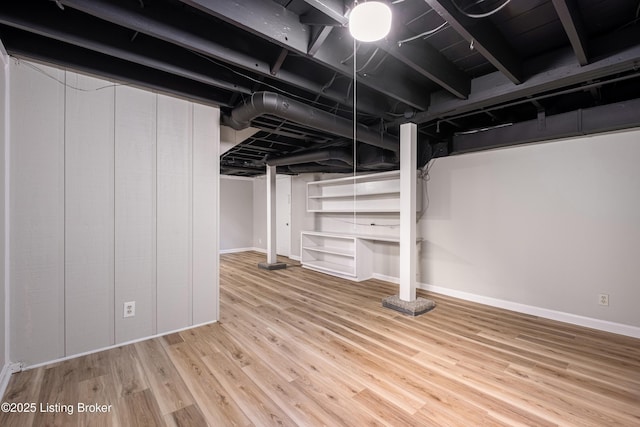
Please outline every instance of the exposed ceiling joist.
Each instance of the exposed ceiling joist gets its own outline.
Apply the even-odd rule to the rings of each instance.
[[[462,14],[452,2],[452,0],[425,0],[427,4],[431,7],[448,22],[450,26],[454,29],[470,43],[473,43],[473,47],[490,62],[512,82],[516,84],[520,84],[524,81],[523,77],[522,66],[520,59],[515,52],[496,28],[492,26],[490,22],[482,19],[473,19]]]
[[[571,44],[580,64],[585,66],[588,62],[588,51],[587,38],[582,20],[575,0],[553,0],[553,4]]]
[[[61,4],[83,12],[101,19],[176,45],[222,62],[227,63],[266,77],[273,78],[304,90],[321,93],[327,98],[348,106],[352,105],[350,98],[344,93],[328,88],[306,77],[281,69],[276,76],[271,76],[271,65],[267,62],[231,49],[221,44],[194,34],[174,23],[169,23],[168,19],[152,14],[146,9],[140,9],[133,5],[127,6],[111,3],[105,0],[58,0]],[[376,102],[362,98],[357,101],[359,110],[373,114],[380,114],[384,112],[384,107],[377,106]]]
[[[212,87],[154,69],[111,57],[102,54],[31,34],[15,39],[11,39],[6,51],[11,55],[35,60],[106,78],[129,85],[141,87],[166,94],[198,101],[211,105],[228,106],[224,97]]]
[[[298,15],[271,1],[255,0],[215,1],[201,0],[179,0],[182,2],[270,41],[276,43],[302,55],[309,55],[308,51],[311,34],[310,27],[301,23]],[[428,108],[428,97],[418,85],[405,81],[393,79],[381,79],[370,76],[363,76],[360,83],[415,108],[424,109]],[[316,52],[313,58],[323,65],[341,73],[346,76],[352,76],[353,70],[348,64],[342,61],[341,54],[345,48],[351,49],[351,43],[346,44],[340,37],[327,37]]]
[[[499,71],[472,80],[472,91],[470,97],[466,100],[455,99],[443,91],[433,95],[430,110],[415,115],[414,122],[422,123],[444,117],[457,115],[546,92],[560,89],[613,75],[639,69],[640,62],[640,45],[636,44],[583,66],[576,63],[573,50],[565,48],[541,58],[537,58],[525,64],[526,69],[533,70],[526,82],[520,85],[514,85]],[[625,30],[594,41],[594,45],[607,45],[612,44],[608,40],[623,37],[632,40],[640,40],[640,28],[630,27]]]
[[[383,41],[378,43],[389,54],[437,84],[458,98],[466,99],[469,95],[471,84],[471,79],[456,67],[434,48],[425,43],[419,45],[407,43],[399,47],[395,42]]]
[[[392,56],[414,70],[460,98],[467,98],[470,88],[470,79],[439,52],[429,45],[424,43],[419,46],[407,44],[400,47],[396,43],[389,40],[383,40],[375,44]],[[306,0],[304,1],[344,25],[348,25],[348,18],[344,15],[342,2],[334,0]],[[399,29],[395,31],[394,37],[399,40],[410,38],[406,31]]]
[[[304,0],[304,2],[308,4],[317,10],[328,16],[337,22],[342,25],[346,25],[348,22],[348,18],[345,16],[346,12],[343,0]]]
[[[605,132],[640,126],[640,116],[638,112],[640,105],[640,99],[628,101],[569,112],[547,117],[543,116],[539,119],[514,124],[476,133],[470,133],[454,136],[452,143],[453,150],[455,154],[510,146],[582,135]]]
[[[154,42],[123,43],[110,36],[107,31],[95,31],[95,28],[87,29],[86,22],[78,21],[67,14],[61,19],[54,20],[36,13],[22,3],[14,3],[5,9],[0,11],[0,23],[19,29],[83,48],[152,68],[230,91],[248,94],[252,93],[249,88],[213,77],[215,73],[202,67],[194,67],[193,63],[198,59],[190,55],[188,59],[183,51],[174,51],[169,55],[159,49],[148,46]],[[189,63],[193,64],[190,69],[184,65]]]

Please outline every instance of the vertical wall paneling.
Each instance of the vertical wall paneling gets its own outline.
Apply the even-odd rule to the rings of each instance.
[[[64,356],[64,134],[65,72],[39,64],[16,63],[11,65],[11,103],[10,180],[11,184],[10,207],[10,243],[11,261],[10,270],[11,320],[11,361],[31,364],[51,360]]]
[[[193,121],[194,125],[193,142],[193,324],[198,324],[213,321],[218,318],[218,278],[219,264],[218,255],[219,177],[219,110],[195,104],[193,108]]]
[[[157,96],[151,93],[125,86],[117,86],[115,94],[115,294],[115,333],[116,343],[123,342],[156,334],[156,168],[156,106]],[[136,313],[134,317],[123,318],[123,304],[128,301],[136,301]]]
[[[67,71],[65,126],[65,306],[66,354],[70,355],[113,344],[114,298],[114,175],[113,143],[114,135],[114,87],[105,87],[105,81],[73,73]]]
[[[157,332],[160,333],[190,326],[192,318],[192,235],[192,177],[191,173],[192,151],[192,104],[184,100],[158,95],[157,143],[157,323]]]
[[[0,122],[10,116],[10,123],[1,127],[7,139],[9,194],[8,258],[11,350],[9,360],[29,366],[218,319],[219,110],[87,76],[25,61],[11,61],[9,76],[0,73],[10,84],[0,87],[0,100],[11,90],[7,114],[0,106]],[[124,318],[124,302],[135,301],[135,316]]]

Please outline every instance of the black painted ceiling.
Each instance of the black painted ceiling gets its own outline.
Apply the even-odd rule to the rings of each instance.
[[[354,61],[357,74],[357,122],[397,137],[400,124],[409,121],[419,124],[419,162],[456,151],[452,143],[454,136],[640,97],[640,83],[636,77],[640,63],[640,0],[389,0],[393,13],[392,33],[383,41],[355,45],[346,27],[353,0],[4,0],[0,6],[0,38],[11,55],[48,62],[220,106],[224,115],[246,102],[254,92],[271,91],[348,119],[353,119]],[[257,117],[251,124],[260,131],[221,156],[221,173],[250,176],[264,173],[264,160],[316,150],[352,149],[352,139],[336,136],[330,128],[316,129],[268,114]],[[330,162],[312,165],[311,169],[334,171]],[[369,163],[377,170],[394,167],[387,161]],[[481,141],[476,149],[492,146]]]

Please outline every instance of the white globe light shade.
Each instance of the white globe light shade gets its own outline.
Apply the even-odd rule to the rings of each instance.
[[[357,5],[351,12],[349,18],[349,30],[351,34],[356,40],[364,42],[371,42],[379,40],[385,37],[389,32],[391,27],[392,15],[391,9],[384,3],[376,1],[369,1]]]

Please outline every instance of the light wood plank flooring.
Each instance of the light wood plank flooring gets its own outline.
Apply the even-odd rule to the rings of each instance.
[[[381,299],[397,292],[397,286],[375,280],[353,283],[296,267],[268,272],[255,267],[265,256],[251,252],[221,256],[221,319],[219,323],[86,356],[13,375],[3,401],[75,405],[80,402],[114,405],[105,414],[40,412],[25,414],[0,414],[0,426],[91,425],[246,426],[250,425],[351,426],[377,425],[400,426],[521,426],[640,426],[640,340],[586,329],[432,294],[420,293],[436,301],[436,310],[414,319],[381,307]]]

